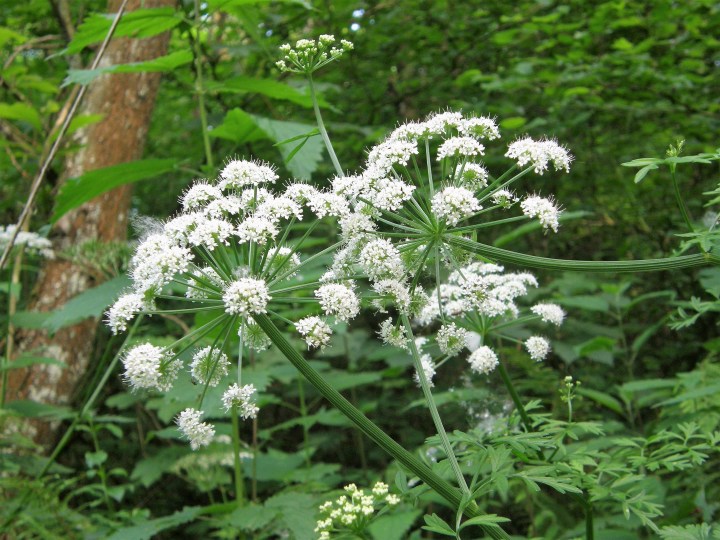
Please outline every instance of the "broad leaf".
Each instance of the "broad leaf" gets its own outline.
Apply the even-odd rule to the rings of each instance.
[[[193,61],[193,54],[189,51],[183,50],[146,61],[126,64],[121,64],[103,67],[92,70],[88,69],[68,70],[68,74],[61,86],[73,84],[87,85],[100,76],[107,73],[126,73],[149,72],[168,72]]]
[[[114,37],[132,37],[141,38],[153,36],[171,29],[182,22],[182,14],[178,13],[171,7],[139,9],[124,14],[114,33]],[[105,38],[116,14],[93,14],[85,19],[78,29],[65,51],[65,54],[76,54],[89,45],[100,42]]]
[[[55,212],[52,217],[53,223],[69,211],[101,194],[111,190],[119,186],[155,177],[173,171],[177,163],[175,159],[146,159],[112,166],[94,170],[83,175],[69,180],[62,186],[56,200]]]
[[[29,124],[37,130],[41,130],[42,126],[40,116],[38,112],[31,106],[25,103],[18,102],[12,104],[0,103],[0,118],[23,121]]]
[[[52,333],[62,328],[79,322],[87,318],[100,316],[117,298],[120,292],[132,283],[127,276],[122,275],[93,288],[87,290],[69,300],[61,309],[56,311],[45,321],[44,326]]]

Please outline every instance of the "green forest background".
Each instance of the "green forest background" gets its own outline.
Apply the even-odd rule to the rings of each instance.
[[[55,235],[50,224],[109,183],[115,186],[132,181],[130,242],[155,218],[164,220],[178,210],[182,191],[198,176],[213,177],[228,157],[255,157],[278,165],[280,178],[304,178],[325,187],[335,174],[319,137],[309,137],[296,154],[296,142],[277,144],[312,131],[314,118],[305,80],[280,73],[275,66],[280,44],[325,33],[354,42],[354,51],[316,76],[324,117],[340,161],[351,172],[363,164],[367,150],[401,122],[448,109],[496,117],[506,141],[525,134],[556,138],[576,156],[569,176],[541,178],[543,195],[553,194],[567,213],[558,236],[512,230],[488,242],[524,253],[565,259],[622,260],[670,256],[680,248],[685,225],[675,204],[669,166],[661,165],[636,182],[637,169],[621,165],[636,158],[664,158],[668,148],[683,139],[682,155],[717,154],[720,119],[720,6],[714,1],[417,1],[284,1],[206,0],[196,18],[194,2],[184,1],[121,21],[116,35],[135,40],[170,32],[165,61],[132,69],[163,73],[141,160],[72,181],[64,177],[63,161],[79,147],[71,136],[45,177],[29,229]],[[170,424],[179,407],[177,395],[141,397],[129,391],[116,374],[102,387],[99,398],[43,478],[36,478],[52,445],[39,446],[16,430],[5,429],[0,457],[1,518],[7,538],[170,538],[313,538],[315,507],[345,483],[395,482],[398,467],[298,378],[293,369],[272,351],[255,359],[255,377],[263,383],[263,411],[252,438],[261,455],[247,475],[252,505],[232,512],[217,510],[233,486],[229,470],[219,465],[200,470]],[[554,341],[554,355],[541,365],[518,360],[512,373],[524,395],[540,400],[553,412],[563,407],[556,389],[567,374],[582,381],[577,417],[601,422],[606,433],[651,438],[669,426],[694,421],[710,434],[720,425],[720,383],[718,323],[720,276],[717,268],[631,275],[536,272],[544,294],[568,310],[568,321]],[[15,223],[21,211],[61,107],[77,84],[91,85],[114,68],[86,69],[109,24],[105,2],[27,1],[0,5],[0,224]],[[376,322],[370,314],[337,337],[345,345],[313,357],[342,392],[408,449],[422,448],[431,423],[396,351],[387,351],[371,340]],[[645,468],[643,490],[666,508],[655,522],[664,527],[698,526],[682,538],[708,538],[698,525],[717,522],[720,496],[717,453],[706,462],[658,475]],[[582,502],[562,502],[551,492],[531,493],[514,486],[488,499],[485,510],[513,519],[505,530],[520,537],[575,538],[583,535]],[[4,328],[46,330],[49,316],[54,330],[97,318],[113,298],[74,304],[41,316],[31,306],[42,261],[26,257],[19,288],[13,289],[9,270],[0,274],[0,302],[19,291],[17,307],[1,312]],[[55,420],[55,443],[96,386],[108,358],[121,344],[101,326],[91,334],[93,350],[87,372],[67,403],[33,407],[23,400],[7,403],[0,421]],[[59,255],[95,275],[93,284],[112,283],[126,271],[129,250],[120,240],[110,245],[75,246]],[[421,529],[423,512],[454,520],[441,501],[428,497],[379,520],[368,539],[440,537]],[[677,165],[683,198],[695,223],[715,219],[706,195],[719,185],[717,161]],[[598,510],[596,538],[656,538],[658,534],[616,500]],[[448,391],[457,372],[439,382],[438,399],[450,425],[466,427],[473,421],[461,403],[469,397]],[[471,395],[488,411],[501,413],[508,399],[500,385],[481,381]],[[159,319],[148,322],[142,333],[161,340],[178,332],[174,322]],[[82,114],[71,129],[80,130],[104,118]],[[26,502],[19,516],[10,502]]]

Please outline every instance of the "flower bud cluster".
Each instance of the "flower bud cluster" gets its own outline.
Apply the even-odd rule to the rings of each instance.
[[[288,44],[281,45],[280,50],[283,54],[283,59],[275,63],[281,71],[305,74],[310,74],[331,62],[340,58],[344,53],[353,49],[353,43],[343,39],[338,42],[333,35],[322,34],[317,40],[300,39],[292,46]]]
[[[350,484],[344,487],[345,494],[333,501],[327,501],[319,507],[320,518],[317,522],[315,530],[318,535],[319,540],[327,540],[331,538],[331,534],[354,533],[360,533],[365,530],[372,520],[372,518],[385,508],[395,506],[400,503],[400,498],[396,495],[389,493],[389,486],[382,482],[377,482],[371,490],[361,490],[354,484]]]

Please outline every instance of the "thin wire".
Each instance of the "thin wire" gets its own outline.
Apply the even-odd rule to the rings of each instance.
[[[4,268],[18,235],[31,211],[40,186],[51,163],[60,146],[62,139],[88,87],[83,85],[75,98],[67,115],[61,126],[53,145],[32,185],[29,196],[13,232],[0,258],[0,271]],[[93,70],[97,68],[118,25],[129,0],[123,0],[103,42],[100,47],[89,69]]]

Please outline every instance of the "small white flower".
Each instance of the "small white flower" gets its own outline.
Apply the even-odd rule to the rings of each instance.
[[[113,334],[126,331],[128,322],[131,320],[146,307],[145,297],[141,294],[135,293],[130,293],[122,296],[108,309],[106,323],[111,329]]]
[[[252,216],[243,221],[237,228],[236,233],[241,242],[254,242],[260,245],[264,245],[269,240],[274,238],[279,234],[279,230],[275,224],[270,220],[264,217]]]
[[[220,349],[213,349],[209,346],[196,352],[193,357],[191,364],[191,374],[194,380],[201,384],[206,384],[214,388],[228,373],[229,362],[227,356]]]
[[[468,157],[480,155],[484,155],[484,146],[472,137],[460,136],[462,137],[452,137],[445,140],[438,150],[437,159],[440,160],[447,157],[460,157],[458,156]]]
[[[329,215],[336,217],[347,215],[350,211],[348,202],[346,198],[334,193],[329,193],[317,192],[314,196],[309,199],[307,203],[312,212],[316,214],[319,219]]]
[[[381,323],[378,333],[384,343],[393,346],[403,349],[408,350],[408,342],[407,337],[403,328],[398,326],[393,322],[392,318],[388,318]]]
[[[492,140],[499,138],[500,134],[497,124],[493,119],[486,117],[470,117],[472,118],[463,119],[458,126],[458,131],[462,134]]]
[[[210,202],[223,196],[222,191],[217,187],[204,181],[193,184],[184,194],[181,200],[182,206],[185,211],[195,210],[205,206]]]
[[[529,163],[533,165],[534,171],[538,174],[542,175],[545,170],[547,170],[549,162],[552,162],[556,170],[564,170],[569,173],[569,168],[572,158],[568,151],[554,141],[550,140],[536,141],[528,137],[517,140],[509,145],[506,157],[516,159],[519,166],[522,167]]]
[[[315,293],[324,312],[328,315],[334,315],[339,319],[347,322],[358,314],[360,309],[360,302],[354,291],[350,287],[340,284],[334,283],[330,283],[321,286]]]
[[[454,176],[463,186],[473,191],[486,187],[488,184],[489,172],[483,165],[475,163],[467,163],[463,165],[458,163]]]
[[[457,187],[449,186],[434,195],[431,205],[433,213],[440,218],[444,218],[450,224],[454,226],[460,221],[469,217],[480,210],[481,206],[471,191],[463,187]]]
[[[541,321],[550,323],[560,327],[566,315],[563,309],[559,306],[555,304],[542,303],[531,307],[531,311],[535,314],[541,317]]]
[[[228,388],[224,393],[222,397],[222,401],[227,413],[234,407],[238,407],[238,414],[245,420],[256,418],[259,411],[259,409],[254,402],[253,397],[256,392],[255,386],[251,384],[242,386],[242,387],[235,383]]]
[[[499,363],[497,356],[493,350],[486,346],[482,346],[477,349],[469,356],[468,361],[472,370],[477,373],[482,374],[488,374],[496,368]]]
[[[501,207],[506,209],[511,207],[515,203],[519,200],[511,191],[504,189],[499,189],[493,193],[491,199],[493,203]]]
[[[555,205],[552,200],[533,195],[526,198],[521,204],[522,211],[529,218],[537,217],[545,230],[549,228],[557,232],[559,225],[559,216],[561,212]]]
[[[238,189],[248,185],[255,186],[267,183],[274,183],[279,177],[271,167],[265,164],[241,160],[231,160],[220,173],[221,182],[219,184],[220,189],[224,190],[231,189]]]
[[[319,317],[315,316],[308,316],[296,322],[295,326],[297,330],[304,338],[309,348],[322,348],[329,343],[332,331],[329,325]]]
[[[266,283],[262,280],[250,278],[241,278],[228,286],[223,295],[223,301],[225,305],[225,311],[232,315],[246,315],[254,313],[265,313],[267,304],[271,297]]]
[[[437,334],[436,339],[438,345],[442,353],[451,357],[455,356],[461,352],[465,347],[468,335],[468,332],[465,328],[459,327],[453,322],[448,324],[442,325]]]
[[[420,358],[420,363],[423,371],[427,380],[429,388],[434,386],[433,379],[436,373],[436,368],[434,362],[429,354],[422,354]],[[414,376],[415,382],[420,386],[420,375],[416,372]]]
[[[404,275],[405,271],[399,252],[391,242],[385,239],[377,239],[370,242],[364,247],[360,253],[358,261],[361,266],[371,280],[375,281],[386,278],[395,279],[402,279]]]
[[[164,348],[145,343],[134,347],[125,353],[122,360],[125,369],[124,376],[125,381],[135,389],[156,389],[160,391],[169,391],[181,366],[181,361],[172,358],[172,354]]]
[[[207,423],[201,422],[202,411],[191,408],[187,408],[179,414],[176,420],[178,426],[184,437],[188,439],[193,450],[196,450],[201,447],[209,445],[212,441],[215,434],[215,428],[211,425]]]
[[[525,346],[532,360],[538,361],[538,362],[545,359],[551,350],[549,341],[543,337],[535,336],[530,336],[524,343]]]

